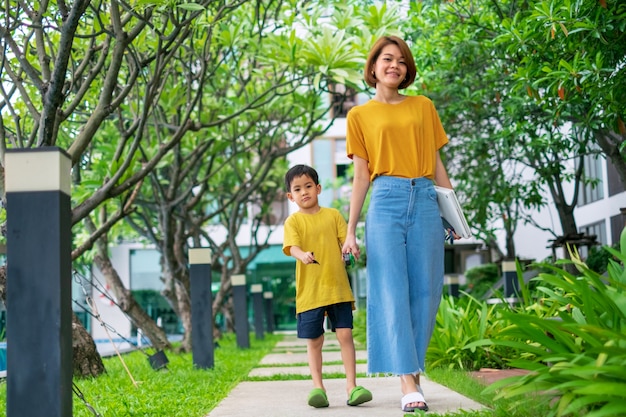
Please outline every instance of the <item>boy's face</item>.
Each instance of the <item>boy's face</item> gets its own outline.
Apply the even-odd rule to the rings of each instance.
[[[318,208],[318,196],[321,192],[321,184],[316,185],[310,177],[306,175],[304,175],[295,178],[291,183],[291,190],[287,194],[288,199],[298,205],[302,209]]]

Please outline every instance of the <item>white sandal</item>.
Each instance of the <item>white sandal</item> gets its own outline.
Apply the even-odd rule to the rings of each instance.
[[[403,412],[413,412],[417,409],[424,411],[428,411],[428,407],[424,398],[423,393],[421,386],[417,385],[418,392],[412,392],[404,395],[401,400],[401,407]],[[423,406],[411,407],[407,405],[413,403],[417,403],[421,401],[424,405]]]

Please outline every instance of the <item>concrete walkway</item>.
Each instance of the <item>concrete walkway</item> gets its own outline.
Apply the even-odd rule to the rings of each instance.
[[[294,334],[287,334],[282,342],[278,343],[274,350],[263,359],[258,367],[250,372],[249,377],[275,377],[282,374],[286,380],[264,381],[248,381],[240,383],[231,392],[207,417],[235,417],[251,415],[258,417],[339,417],[356,416],[401,417],[405,414],[400,409],[401,391],[399,377],[357,377],[357,384],[362,385],[373,393],[373,400],[357,407],[346,406],[345,379],[331,379],[325,378],[324,382],[330,404],[328,408],[316,409],[307,405],[307,397],[312,385],[311,380],[288,380],[288,375],[309,375],[306,352],[306,342],[296,338]],[[443,413],[463,410],[481,410],[484,406],[422,376],[421,384],[431,412]],[[331,332],[327,332],[323,357],[323,373],[344,372],[341,362],[339,345]],[[365,374],[367,365],[359,362],[366,361],[366,351],[357,345],[357,374]]]

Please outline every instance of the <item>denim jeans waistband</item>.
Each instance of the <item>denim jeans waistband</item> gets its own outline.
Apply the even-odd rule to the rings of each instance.
[[[411,188],[425,188],[432,187],[434,184],[433,180],[425,177],[412,178],[408,178],[389,176],[379,176],[374,179],[373,184],[379,186],[410,189]]]

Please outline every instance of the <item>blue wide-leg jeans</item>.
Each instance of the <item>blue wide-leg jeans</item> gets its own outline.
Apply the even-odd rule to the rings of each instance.
[[[373,181],[370,202],[365,225],[365,237],[367,272],[367,329],[368,373],[394,375],[414,374],[423,372],[426,352],[434,327],[443,287],[444,263],[444,230],[432,181],[426,178],[411,179],[382,176]]]

